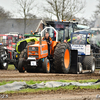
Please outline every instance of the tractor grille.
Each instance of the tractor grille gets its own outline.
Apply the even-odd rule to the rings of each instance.
[[[38,51],[38,47],[29,47],[29,51]]]

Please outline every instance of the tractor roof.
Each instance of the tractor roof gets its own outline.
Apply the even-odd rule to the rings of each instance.
[[[50,25],[53,27],[55,27],[56,24],[64,25],[65,26],[69,26],[71,24],[79,24],[76,22],[66,21],[62,22],[64,21],[47,21],[45,22],[47,26]]]

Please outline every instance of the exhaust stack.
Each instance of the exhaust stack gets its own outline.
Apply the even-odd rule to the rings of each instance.
[[[42,37],[41,35],[39,41],[40,45],[42,45]]]

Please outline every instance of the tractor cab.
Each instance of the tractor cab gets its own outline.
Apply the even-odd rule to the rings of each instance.
[[[88,37],[89,33],[85,31],[81,31],[81,32],[72,33],[71,36],[71,49],[73,50],[77,50],[78,51],[78,55],[90,55],[90,44],[88,42]]]
[[[4,34],[0,34],[0,43],[1,43],[6,46],[8,47],[12,47],[12,37],[8,35]]]
[[[77,24],[79,23],[73,22],[68,22],[54,21],[46,21],[46,26],[48,27],[52,27],[56,29],[58,33],[58,41],[63,42],[65,41],[63,40],[67,40],[70,39],[72,31],[73,33],[76,26],[77,28]],[[46,30],[49,32],[50,36],[54,42],[56,39],[56,32],[54,30],[50,29]]]
[[[7,45],[7,36],[3,34],[0,34],[0,45]]]

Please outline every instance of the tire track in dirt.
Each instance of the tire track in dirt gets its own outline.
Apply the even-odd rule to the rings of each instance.
[[[41,81],[48,80],[46,81],[53,80],[78,80],[93,79],[100,79],[100,73],[97,72],[92,74],[91,73],[83,74],[64,74],[52,73],[46,74],[48,73],[18,73],[20,72],[13,70],[15,71],[6,70],[8,71],[2,70],[0,70],[0,81],[6,81],[17,80],[15,81],[19,80],[17,81],[23,80],[27,81],[28,80]]]

